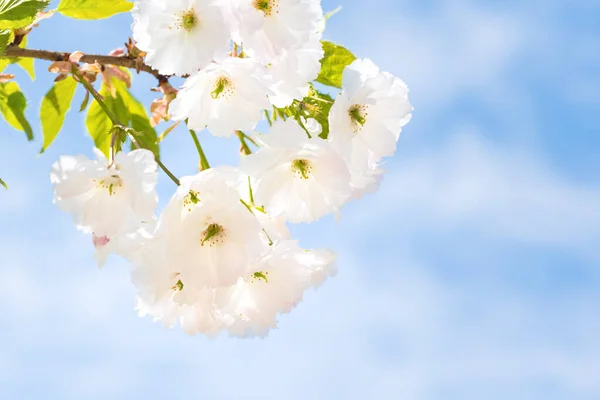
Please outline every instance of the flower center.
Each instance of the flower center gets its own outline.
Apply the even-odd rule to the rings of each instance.
[[[178,24],[179,28],[182,28],[188,32],[190,32],[199,25],[199,20],[195,10],[191,9],[182,13],[178,20]]]
[[[184,208],[187,208],[189,212],[191,212],[193,205],[200,203],[200,201],[199,192],[198,192],[192,190],[184,197],[183,202]]]
[[[292,171],[296,174],[296,176],[302,179],[309,179],[312,169],[311,163],[305,159],[297,159],[291,162],[291,167]]]
[[[213,223],[208,226],[202,233],[202,238],[201,245],[204,246],[206,242],[211,247],[214,245],[222,244],[224,239],[226,235],[225,229],[219,224]]]
[[[121,178],[117,175],[112,175],[108,177],[97,182],[97,187],[105,189],[109,190],[108,191],[110,196],[112,196],[116,193],[116,189],[121,187],[123,186],[123,182]]]
[[[230,79],[224,76],[220,76],[215,83],[214,89],[211,93],[211,97],[214,99],[223,98],[227,99],[233,95],[235,88]]]
[[[348,109],[348,113],[351,121],[355,128],[354,133],[358,133],[362,128],[366,122],[368,115],[368,105],[363,105],[355,104]]]
[[[264,282],[268,283],[268,276],[269,272],[257,271],[250,276],[250,283],[253,283],[258,280],[263,280]]]
[[[276,14],[279,13],[279,0],[254,0],[253,2],[253,6],[258,10],[263,12],[266,17],[270,17],[274,11]]]
[[[172,288],[170,288],[174,291],[182,291],[184,287],[184,285],[182,281],[179,277],[181,276],[181,273],[174,273],[172,277],[173,279],[178,278],[179,278]]]
[[[182,291],[184,287],[184,285],[182,281],[180,280],[178,280],[174,286],[172,288],[173,291]]]

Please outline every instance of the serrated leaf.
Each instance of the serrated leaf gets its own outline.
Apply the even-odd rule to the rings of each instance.
[[[357,59],[350,51],[343,47],[327,41],[322,41],[323,47],[325,53],[324,57],[321,61],[321,70],[316,81],[325,85],[334,87],[341,88],[342,84],[343,69]]]
[[[49,0],[0,0],[0,29],[5,29],[12,30],[22,28],[30,24],[34,21],[37,12],[42,10],[49,4]]]
[[[57,136],[63,126],[66,114],[70,108],[72,100],[76,91],[77,83],[72,77],[67,77],[66,79],[56,82],[52,88],[47,92],[42,101],[40,111],[40,117],[44,139],[42,148],[40,152],[41,154],[50,146]]]
[[[133,3],[123,0],[61,0],[59,5],[57,11],[65,16],[77,19],[94,20],[107,18],[119,13],[128,12],[132,9]]]
[[[33,131],[25,116],[25,111],[27,107],[27,101],[16,82],[0,83],[0,110],[6,122],[14,128],[25,133],[28,140],[33,140]]]
[[[8,189],[8,187],[6,183],[0,178],[0,185],[2,185],[7,191]]]

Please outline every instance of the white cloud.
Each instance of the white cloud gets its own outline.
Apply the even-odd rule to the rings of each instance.
[[[445,392],[451,399],[519,398],[519,393],[541,391],[545,381],[569,398],[582,398],[600,393],[593,371],[599,369],[600,343],[592,333],[600,327],[591,317],[600,298],[594,288],[583,285],[568,296],[555,297],[550,294],[518,292],[509,282],[495,282],[472,276],[461,282],[446,280],[416,252],[391,247],[371,254],[354,245],[359,237],[371,237],[398,229],[397,240],[417,244],[420,233],[445,232],[451,236],[455,226],[471,226],[471,233],[463,233],[465,242],[485,231],[489,241],[512,239],[557,245],[572,253],[593,253],[587,243],[597,236],[599,223],[593,207],[598,204],[598,190],[574,185],[550,170],[537,156],[498,148],[471,135],[459,135],[438,150],[403,161],[386,179],[382,192],[366,198],[354,214],[347,213],[335,232],[341,256],[340,275],[315,293],[310,293],[297,310],[281,319],[281,328],[265,340],[242,341],[224,338],[212,341],[200,337],[188,338],[180,330],[168,331],[147,319],[138,319],[131,308],[133,294],[124,263],[114,261],[102,272],[95,268],[88,239],[78,235],[57,211],[43,211],[54,230],[43,243],[32,243],[25,227],[40,216],[25,209],[2,209],[0,219],[11,213],[24,223],[10,232],[1,231],[0,308],[4,317],[2,338],[11,345],[2,347],[0,395],[10,398],[17,393],[40,397],[26,382],[37,382],[48,398],[129,398],[141,395],[203,396],[210,398],[404,398],[437,399]]]
[[[447,145],[440,150],[424,151],[424,155],[405,159],[393,164],[393,172],[386,176],[382,190],[375,195],[368,197],[366,203],[355,206],[347,218],[362,220],[374,217],[382,222],[394,215],[397,220],[402,221],[399,230],[433,231],[442,230],[449,231],[462,227],[471,228],[476,232],[492,233],[494,238],[503,237],[515,240],[561,247],[569,251],[599,258],[600,254],[597,244],[600,240],[600,188],[573,183],[566,177],[559,177],[538,154],[484,141],[480,136],[470,132],[449,136]]]

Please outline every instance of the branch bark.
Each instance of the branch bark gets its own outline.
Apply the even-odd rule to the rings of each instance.
[[[155,77],[160,81],[168,80],[168,77],[160,74],[149,66],[145,64],[138,64],[135,59],[123,56],[91,55],[85,54],[80,61],[86,63],[97,63],[101,65],[111,65],[124,67],[141,71],[148,73]],[[51,61],[67,61],[71,53],[21,48],[13,44],[8,46],[4,55],[10,57],[15,57],[32,58]]]

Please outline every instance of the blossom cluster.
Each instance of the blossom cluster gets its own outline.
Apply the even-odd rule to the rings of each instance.
[[[324,128],[316,119],[285,118],[272,122],[267,134],[249,134],[259,149],[251,154],[245,153],[238,166],[217,166],[180,179],[178,189],[158,217],[156,188],[158,164],[152,152],[143,149],[118,153],[109,159],[99,152],[95,161],[82,156],[62,156],[51,172],[56,205],[72,215],[78,229],[91,234],[100,266],[111,251],[128,259],[132,265],[132,280],[137,289],[136,307],[141,315],[148,315],[170,327],[179,323],[187,333],[213,336],[225,331],[236,337],[263,336],[277,326],[278,315],[289,312],[301,300],[305,291],[335,274],[335,254],[327,250],[304,250],[290,235],[286,223],[310,223],[332,213],[339,214],[346,202],[376,190],[382,177],[381,162],[394,154],[401,130],[411,119],[412,107],[408,99],[408,89],[401,80],[381,70],[369,59],[359,59],[344,68],[342,87],[325,118],[328,124],[328,135],[321,135]],[[253,132],[269,110],[285,108],[309,95],[311,82],[318,77],[324,52],[320,42],[324,21],[320,0],[137,0],[133,12],[133,35],[137,45],[146,55],[145,61],[162,74],[186,76],[185,82],[167,108],[171,119],[185,121],[189,129],[204,130],[219,137],[231,137],[234,133]]]

